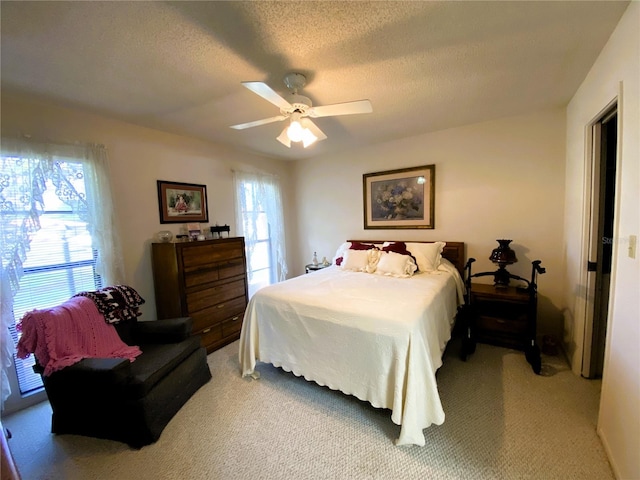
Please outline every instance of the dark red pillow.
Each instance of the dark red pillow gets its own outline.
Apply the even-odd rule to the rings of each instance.
[[[417,261],[415,257],[407,250],[405,242],[390,242],[390,244],[381,248],[382,251],[387,252],[392,252],[397,253],[403,255],[407,255],[411,257],[417,265]]]
[[[368,250],[373,248],[377,248],[377,246],[373,244],[357,242],[351,242],[351,247],[350,245],[349,249],[358,250]]]
[[[350,242],[351,244],[349,248],[349,249],[358,250],[364,250],[375,249],[379,248],[376,245],[372,244],[357,242]],[[343,260],[343,257],[338,257],[335,261],[336,265],[340,266]]]
[[[406,255],[410,255],[409,251],[407,250],[405,242],[390,242],[389,245],[383,246],[381,249],[382,251],[398,253],[399,254]]]

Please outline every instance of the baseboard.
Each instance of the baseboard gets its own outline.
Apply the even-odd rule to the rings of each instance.
[[[619,480],[622,478],[619,469],[616,464],[609,445],[605,435],[603,433],[599,426],[596,430],[598,437],[599,437],[605,451],[606,456],[613,472],[615,478]]]
[[[569,366],[571,370],[572,368],[571,361],[569,356],[565,347],[565,343],[561,341],[557,343],[557,345],[559,349],[560,355],[562,355]]]

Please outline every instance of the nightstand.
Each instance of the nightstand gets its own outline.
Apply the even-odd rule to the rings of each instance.
[[[315,271],[320,270],[329,266],[331,266],[331,264],[326,265],[322,263],[317,264],[319,265],[309,264],[305,265],[305,273],[310,273],[311,271]]]
[[[475,349],[475,342],[486,343],[525,351],[527,360],[536,374],[540,374],[541,362],[539,349],[536,344],[536,323],[537,297],[535,289],[513,286],[501,287],[485,284],[471,283],[469,298],[468,325],[469,338],[468,353],[472,353]]]
[[[537,291],[536,274],[545,274],[546,270],[538,259],[531,262],[532,267],[530,280],[509,273],[501,266],[499,270],[494,272],[483,272],[472,274],[472,266],[476,258],[469,258],[465,266],[465,303],[459,310],[457,320],[463,333],[460,357],[465,362],[469,355],[475,352],[476,342],[482,342],[524,350],[526,358],[535,373],[540,375],[541,367],[540,350],[536,343],[537,326]],[[494,276],[494,285],[472,283],[472,279],[486,276]],[[510,280],[522,282],[521,286],[509,285]]]

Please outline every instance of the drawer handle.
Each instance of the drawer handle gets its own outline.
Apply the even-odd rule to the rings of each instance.
[[[239,316],[236,316],[232,318],[231,321],[237,321],[239,318]]]
[[[220,304],[222,305],[217,305],[217,307],[215,308],[221,309],[225,307],[225,304]]]
[[[204,332],[201,333],[205,334],[210,332],[211,330],[211,328],[208,328],[202,331]]]

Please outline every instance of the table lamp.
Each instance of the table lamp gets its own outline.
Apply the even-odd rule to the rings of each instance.
[[[517,262],[516,253],[508,246],[513,240],[502,239],[498,239],[499,246],[492,251],[489,259],[499,267],[494,274],[494,286],[498,288],[504,288],[508,287],[510,279],[510,275],[505,267]]]

